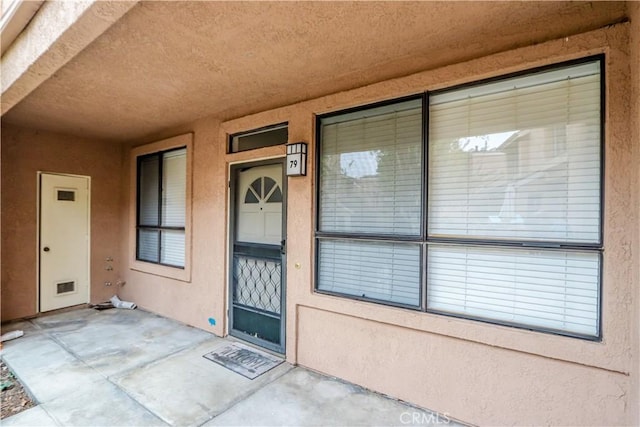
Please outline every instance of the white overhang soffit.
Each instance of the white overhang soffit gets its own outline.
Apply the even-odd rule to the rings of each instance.
[[[3,55],[8,48],[27,25],[32,18],[44,2],[40,0],[35,1],[13,0],[2,1],[2,8],[0,22],[0,34],[1,54]]]
[[[86,0],[76,1],[42,1],[4,0],[8,2],[2,11],[2,57],[0,63],[1,95],[1,111],[3,115],[23,99],[77,55],[115,23],[137,4],[138,0],[114,1]],[[5,41],[5,29],[9,40],[9,33],[16,33],[11,41]],[[39,7],[34,10],[28,8],[36,3]]]

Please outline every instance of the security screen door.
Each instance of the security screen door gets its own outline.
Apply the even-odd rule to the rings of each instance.
[[[235,166],[232,170],[233,218],[232,229],[233,233],[230,286],[230,334],[278,352],[284,353],[284,277],[285,243],[283,235],[284,225],[284,199],[285,193],[282,161],[278,160],[269,164]]]

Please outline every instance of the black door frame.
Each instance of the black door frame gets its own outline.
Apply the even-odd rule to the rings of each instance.
[[[245,162],[231,165],[229,179],[229,240],[228,275],[227,287],[228,295],[227,302],[228,334],[280,354],[285,354],[286,344],[286,249],[287,192],[286,157],[279,157],[263,160]],[[235,329],[233,325],[233,313],[234,303],[233,298],[234,276],[234,257],[236,241],[237,207],[237,184],[239,171],[261,166],[277,165],[281,165],[282,177],[282,241],[280,249],[281,258],[280,321],[280,343],[276,344]]]

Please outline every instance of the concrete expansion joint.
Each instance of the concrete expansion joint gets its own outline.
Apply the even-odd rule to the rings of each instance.
[[[106,376],[104,377],[110,381],[116,378],[123,377],[130,373],[134,371],[151,367],[160,363],[165,360],[169,359],[176,356],[189,350],[191,348],[188,346],[183,346],[171,352],[150,360],[135,364],[128,368],[117,372],[112,375]],[[203,341],[201,341],[195,343],[198,344]]]
[[[45,331],[45,329],[40,326],[40,325],[33,321],[33,319],[27,319],[26,321],[32,326],[39,331]]]
[[[89,365],[75,352],[62,341],[52,333],[45,330],[43,333],[58,345],[65,351],[75,358],[76,360],[80,362],[85,366],[95,371],[95,369]]]
[[[298,368],[294,366],[289,364],[292,368],[284,370],[276,376],[273,376],[270,381],[266,382],[261,386],[246,393],[238,395],[233,401],[222,410],[217,413],[210,418],[197,425],[200,427],[206,424],[210,421],[230,410],[242,402],[259,392],[270,384],[281,378],[284,375],[292,372]],[[288,364],[286,361],[282,363]]]
[[[118,384],[112,381],[110,377],[104,378],[117,389],[132,400],[137,405],[141,408],[149,413],[161,422],[169,426],[172,425],[170,421],[164,419],[154,411],[146,406],[135,397],[134,395]]]

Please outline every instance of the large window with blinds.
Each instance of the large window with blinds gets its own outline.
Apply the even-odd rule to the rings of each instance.
[[[136,259],[143,261],[175,267],[184,268],[185,262],[185,228],[186,206],[186,181],[187,177],[186,164],[186,148],[179,148],[138,157],[137,178],[137,238]]]
[[[602,62],[600,57],[426,94],[416,98],[318,117],[318,194],[316,290],[323,292],[450,315],[592,339],[600,337],[600,300],[602,257]]]

